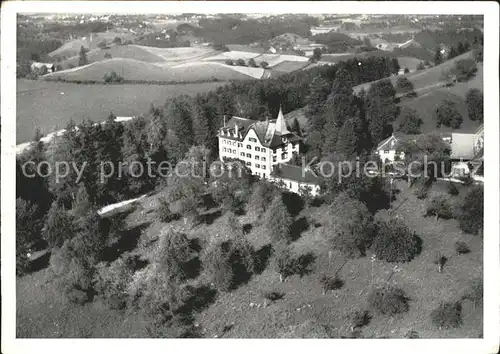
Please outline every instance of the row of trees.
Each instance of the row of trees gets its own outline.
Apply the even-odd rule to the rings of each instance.
[[[227,59],[225,61],[226,64],[232,66],[236,65],[239,66],[247,66],[256,68],[260,66],[261,68],[265,69],[270,65],[265,61],[261,61],[259,65],[258,66],[253,58],[249,59],[247,63],[242,59],[241,58],[237,60]]]

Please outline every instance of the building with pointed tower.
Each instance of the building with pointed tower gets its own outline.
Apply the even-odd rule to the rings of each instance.
[[[281,107],[277,118],[272,120],[259,121],[235,116],[231,117],[229,121],[220,129],[218,134],[219,146],[219,156],[221,161],[226,161],[232,159],[236,159],[241,161],[250,169],[253,174],[266,179],[275,180],[282,179],[287,181],[290,190],[292,190],[292,180],[288,180],[288,176],[293,179],[294,191],[300,190],[302,186],[300,181],[296,181],[296,172],[293,176],[283,175],[277,176],[272,172],[276,167],[280,170],[293,170],[291,169],[282,169],[292,158],[296,154],[300,155],[302,138],[295,132],[290,131],[287,126]],[[307,178],[303,182],[308,186],[316,190],[317,186],[311,178]]]

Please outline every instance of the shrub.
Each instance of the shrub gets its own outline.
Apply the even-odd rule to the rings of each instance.
[[[266,215],[265,222],[266,226],[271,238],[272,242],[287,242],[290,240],[292,219],[284,203],[283,202],[281,194],[278,194],[274,199],[271,204],[268,210]]]
[[[457,241],[454,246],[455,250],[459,255],[461,254],[465,254],[470,252],[470,249],[466,243],[462,241]]]
[[[381,285],[374,287],[368,295],[367,301],[370,307],[374,310],[382,314],[394,315],[400,313],[407,312],[409,309],[409,299],[406,295],[403,289],[388,284],[386,285]]]
[[[268,68],[269,64],[265,61],[264,61],[260,62],[260,64],[261,68],[265,69]]]
[[[473,307],[475,308],[477,303],[483,299],[483,279],[481,278],[476,278],[471,281],[468,288],[462,296],[462,300],[471,300],[473,303]]]
[[[424,184],[420,183],[419,183],[414,191],[415,196],[419,199],[423,199],[427,198],[429,189],[429,187]]]
[[[335,290],[340,289],[343,285],[344,283],[337,274],[334,276],[322,275],[319,280],[321,285],[323,289],[323,294],[327,294],[325,293],[330,290]]]
[[[404,337],[407,339],[418,339],[419,337],[419,333],[414,330],[411,330],[407,331]]]
[[[226,64],[231,66],[235,64],[234,63],[232,59],[226,59],[225,61],[225,65]]]
[[[185,234],[173,230],[169,228],[161,233],[159,237],[159,242],[155,257],[155,261],[169,279],[178,280],[183,280],[186,276],[186,266],[193,256],[193,250],[191,249],[189,240]]]
[[[406,74],[410,72],[408,68],[404,68],[404,73]]]
[[[472,188],[459,205],[458,209],[457,218],[459,221],[460,227],[463,231],[477,235],[483,227],[483,214],[484,202],[483,187],[478,186],[473,188]]]
[[[350,309],[349,309],[344,316],[344,318],[351,331],[354,332],[355,329],[362,327],[368,324],[370,319],[370,316],[368,311],[360,309],[360,308],[355,307]]]
[[[180,284],[165,276],[161,269],[150,267],[147,272],[146,278],[140,286],[140,297],[138,304],[141,311],[152,323],[153,328],[164,329],[170,324],[175,324],[179,316],[179,311],[185,303],[189,294],[186,288]]]
[[[472,88],[467,91],[466,98],[466,103],[467,105],[469,118],[474,121],[483,121],[483,111],[484,107],[483,100],[483,93],[478,89]]]
[[[69,301],[79,304],[83,304],[91,299],[92,287],[92,268],[81,255],[81,251],[73,240],[66,240],[61,248],[56,248],[52,251],[50,261],[51,269],[56,277],[56,282],[59,288]]]
[[[252,58],[248,60],[248,66],[250,67],[254,67],[254,68],[258,67],[254,59]]]
[[[245,62],[244,60],[240,58],[240,59],[237,60],[236,64],[239,66],[246,66]]]
[[[273,200],[277,194],[277,191],[274,185],[267,183],[268,182],[259,181],[254,184],[247,205],[247,211],[252,211],[258,216],[262,215],[266,210]]]
[[[426,68],[424,64],[425,63],[421,61],[417,66],[416,68],[418,71],[425,70]]]
[[[364,255],[366,248],[370,246],[373,236],[373,227],[372,218],[365,204],[355,199],[351,198],[345,193],[340,193],[332,204],[332,215],[330,224],[327,229],[326,236],[333,248],[338,250],[348,257],[359,257]]]
[[[231,289],[233,280],[233,275],[231,267],[228,260],[228,255],[224,253],[220,246],[211,249],[206,252],[203,261],[204,266],[207,270],[211,277],[211,281],[220,292],[228,291]]]
[[[104,58],[108,59],[112,58],[112,57],[111,53],[108,52],[104,54]]]
[[[99,42],[97,46],[101,49],[103,49],[107,47],[107,42],[103,40],[102,42],[101,40],[100,44]]]
[[[122,39],[119,37],[115,37],[113,40],[114,45],[115,44],[119,44],[118,45],[122,44]]]
[[[16,239],[16,274],[17,276],[21,276],[25,274],[29,271],[30,266],[30,262],[27,256],[28,248],[25,243],[21,240]]]
[[[390,262],[407,262],[414,258],[418,251],[416,233],[411,233],[402,220],[397,219],[393,219],[386,222],[385,220],[378,223],[377,233],[374,239],[372,247],[373,251],[378,258]]]
[[[175,219],[175,214],[171,212],[169,203],[166,199],[162,198],[161,200],[160,198],[160,205],[157,211],[159,218],[162,222],[168,223]]]
[[[437,195],[428,203],[427,207],[426,216],[436,216],[436,220],[439,218],[448,219],[452,217],[452,210],[447,198],[445,195]]]
[[[61,208],[57,203],[53,203],[48,213],[47,219],[43,231],[43,236],[45,240],[46,240],[50,247],[60,247],[65,241],[74,237],[76,230],[75,221],[73,217],[67,212]]]
[[[404,77],[399,77],[397,80],[395,87],[397,91],[402,93],[406,93],[414,91],[414,87],[412,83],[408,78]]]
[[[469,175],[465,176],[463,176],[458,179],[461,181],[462,181],[463,185],[467,187],[472,185],[474,183],[474,179]]]
[[[455,328],[459,327],[462,323],[462,312],[461,314],[462,307],[460,302],[442,302],[438,307],[431,312],[431,317],[432,323],[440,329],[443,328],[447,329],[450,328]]]
[[[70,63],[67,65],[68,69],[71,69],[75,67],[76,66],[72,64]]]
[[[297,261],[293,256],[290,249],[287,245],[281,243],[276,246],[274,250],[273,261],[273,267],[280,276],[280,282],[283,282],[286,278],[294,273],[297,267]]]
[[[451,182],[448,185],[447,189],[449,194],[453,196],[457,195],[459,194],[459,190],[455,184]]]
[[[125,255],[108,265],[104,263],[99,263],[96,268],[96,273],[94,276],[95,289],[98,293],[106,302],[111,309],[120,309],[126,306],[127,300],[127,286],[132,281],[133,271],[131,260]]]
[[[120,83],[124,81],[123,77],[119,76],[116,72],[112,71],[113,72],[104,74],[103,79],[104,82],[107,83]]]
[[[461,115],[458,111],[454,102],[449,100],[443,100],[436,110],[435,114],[437,125],[437,127],[441,127],[441,125],[452,128],[456,129],[460,127],[462,123],[463,119]]]
[[[40,240],[40,234],[42,222],[40,213],[37,205],[29,202],[21,198],[16,198],[16,243],[20,248],[25,248],[26,250],[35,243]]]

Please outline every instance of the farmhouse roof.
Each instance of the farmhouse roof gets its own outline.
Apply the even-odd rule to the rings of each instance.
[[[401,144],[405,142],[411,141],[415,141],[417,139],[418,135],[401,134],[393,134],[381,142],[377,145],[377,150],[396,150],[401,147]]]
[[[56,65],[52,63],[32,62],[31,67],[34,68],[40,69],[44,66],[48,68],[46,69],[52,68]]]
[[[476,140],[476,135],[474,134],[453,133],[452,136],[451,148],[451,152],[450,159],[459,159],[468,160],[473,159],[475,155],[474,151]]]
[[[298,166],[287,164],[281,163],[274,166],[273,174],[276,178],[283,179],[305,183],[319,185],[319,178],[311,170]]]

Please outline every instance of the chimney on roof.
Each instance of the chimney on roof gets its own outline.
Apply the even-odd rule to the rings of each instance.
[[[238,138],[239,136],[239,128],[237,124],[235,124],[235,130],[234,134],[235,132],[235,137]]]
[[[223,127],[226,127],[226,115],[223,115]]]

